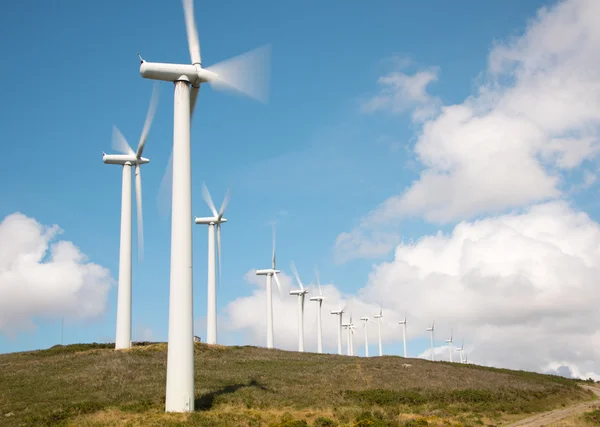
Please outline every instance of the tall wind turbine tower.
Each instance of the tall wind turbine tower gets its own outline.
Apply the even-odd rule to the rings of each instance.
[[[292,261],[291,268],[294,275],[300,288],[301,289],[295,290],[291,290],[289,295],[296,295],[298,302],[298,352],[304,352],[304,336],[303,319],[304,303],[305,295],[309,292],[304,287],[300,279],[296,268],[294,263]]]
[[[452,331],[451,329],[451,334],[449,339],[445,340],[446,343],[448,343],[449,349],[449,358],[450,362],[453,362],[453,351],[452,342],[453,344],[452,335]]]
[[[367,325],[369,318],[369,317],[364,316],[366,317],[361,317],[361,319],[364,323],[364,327],[365,341],[365,357],[369,357],[368,350],[368,332]]]
[[[343,323],[342,326],[346,332],[347,350],[347,355],[350,356],[351,356],[350,334],[350,327],[349,329],[350,324],[348,323]]]
[[[432,321],[431,327],[427,328],[426,331],[430,332],[430,341],[431,357],[431,361],[435,361],[434,350],[434,321]]]
[[[319,291],[319,295],[314,297],[310,297],[310,301],[314,301],[318,302],[317,319],[317,347],[318,353],[323,353],[322,346],[322,323],[321,312],[322,304],[324,297],[323,297],[319,279],[318,271],[315,268],[316,275],[316,279]]]
[[[407,353],[406,334],[407,320],[405,315],[404,319],[398,323],[402,325],[403,333],[403,344],[404,354],[404,358],[407,358]]]
[[[333,310],[329,312],[333,315],[337,315],[338,317],[338,331],[337,338],[338,354],[342,356],[342,328],[344,325],[342,321],[342,317],[345,309],[346,307],[342,308],[338,308],[338,310]]]
[[[156,109],[158,100],[158,86],[154,85],[149,108],[136,152],[135,153],[117,127],[113,125],[113,149],[122,153],[115,155],[103,153],[103,163],[108,164],[116,164],[121,165],[123,170],[122,181],[120,248],[118,286],[116,330],[115,350],[131,348],[132,314],[132,220],[131,167],[135,165],[138,248],[138,261],[143,260],[143,231],[142,198],[141,165],[148,163],[149,159],[141,157]]]
[[[233,90],[266,102],[267,74],[256,70],[269,62],[270,47],[263,47],[207,68],[202,67],[199,41],[193,11],[193,0],[183,0],[191,64],[155,63],[147,62],[141,58],[140,73],[143,78],[165,81],[174,83],[174,123],[172,165],[171,251],[170,274],[169,323],[165,411],[170,412],[194,412],[194,351],[193,342],[192,219],[191,155],[190,132],[191,119],[201,83],[210,83],[213,88]]]
[[[272,349],[274,345],[273,309],[272,300],[272,279],[274,279],[278,289],[281,298],[281,285],[277,275],[281,272],[276,269],[275,231],[275,227],[273,224],[272,245],[272,265],[270,269],[255,270],[256,275],[266,275],[266,286],[267,308],[267,348]]]
[[[216,277],[215,236],[215,224],[217,228],[218,261],[219,283],[221,283],[221,224],[228,221],[223,217],[224,211],[228,203],[231,193],[228,190],[219,211],[217,211],[205,183],[203,181],[202,194],[203,198],[213,213],[212,217],[195,218],[194,222],[197,224],[203,224],[208,225],[208,278],[207,301],[207,327],[206,344],[217,344],[217,324]]]
[[[382,346],[381,329],[382,319],[383,317],[382,310],[380,307],[380,312],[372,317],[379,320],[377,321],[378,329],[378,333],[379,351],[379,356],[383,356],[382,350]]]

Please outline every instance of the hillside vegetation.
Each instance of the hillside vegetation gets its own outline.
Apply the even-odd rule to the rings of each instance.
[[[0,425],[122,425],[126,422],[131,425],[272,426],[411,426],[440,425],[465,426],[498,425],[534,412],[544,411],[592,398],[592,394],[580,388],[577,381],[554,376],[443,362],[434,362],[390,356],[368,358],[268,350],[262,348],[211,346],[197,343],[195,349],[195,372],[196,412],[192,414],[164,414],[166,371],[166,344],[141,343],[127,351],[115,352],[112,345],[99,344],[56,346],[46,350],[0,355]]]

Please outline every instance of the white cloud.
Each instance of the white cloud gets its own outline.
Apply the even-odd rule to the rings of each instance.
[[[423,168],[419,177],[403,193],[390,197],[378,206],[361,221],[361,228],[370,229],[376,224],[390,224],[408,216],[423,216],[431,222],[451,222],[483,214],[501,213],[508,209],[563,197],[564,172],[581,166],[582,162],[598,155],[598,131],[600,124],[600,60],[597,53],[600,49],[600,29],[595,18],[600,15],[600,3],[596,0],[561,1],[552,8],[541,8],[535,19],[531,20],[523,34],[502,43],[496,43],[489,54],[487,70],[482,74],[477,91],[459,104],[444,106],[436,116],[424,122],[418,133],[414,151]],[[397,109],[389,97],[373,101],[372,110],[387,108],[393,112]],[[418,95],[422,86],[415,84],[414,89]]]
[[[377,83],[381,86],[379,93],[364,102],[361,106],[361,111],[369,113],[380,111],[389,111],[393,113],[403,113],[412,109],[412,116],[413,120],[419,122],[429,118],[435,114],[439,105],[439,100],[428,93],[427,88],[431,83],[437,81],[439,70],[435,67],[431,67],[426,70],[419,71],[411,75],[398,71],[392,72],[379,78]]]
[[[353,258],[377,258],[390,252],[400,240],[400,236],[394,233],[372,232],[367,238],[361,230],[357,229],[348,232],[344,232],[337,236],[335,244],[335,248],[334,257],[336,262],[341,263],[345,262]]]
[[[358,319],[362,316],[375,314],[381,301],[384,309],[383,339],[386,346],[392,343],[399,349],[402,335],[398,322],[406,310],[408,321],[407,329],[409,340],[419,338],[428,345],[429,336],[425,329],[435,320],[436,353],[444,360],[448,359],[447,346],[442,343],[453,332],[455,346],[463,340],[470,360],[479,364],[548,372],[567,365],[573,374],[585,377],[600,375],[600,331],[597,320],[598,304],[600,297],[600,226],[583,213],[575,211],[566,202],[552,202],[530,208],[524,212],[508,214],[470,222],[461,222],[447,235],[440,233],[422,238],[416,242],[397,245],[393,261],[375,266],[365,287],[355,296],[344,295],[332,284],[324,285],[323,326],[325,347],[329,352],[336,351],[336,318],[328,313],[342,300],[350,300],[356,325],[355,354],[362,354],[363,331]],[[227,307],[232,328],[248,331],[248,341],[265,346],[265,292],[261,287],[251,296],[237,299]],[[293,350],[297,345],[297,310],[295,297],[284,295],[283,301],[274,296],[275,338],[277,347]],[[305,311],[305,336],[307,349],[313,351],[316,346],[316,304],[307,301]],[[376,323],[369,322],[370,344],[376,344]],[[409,356],[416,356],[413,340],[408,345]],[[419,357],[430,357],[428,350]]]
[[[70,241],[55,241],[56,236],[62,231],[57,225],[47,227],[20,213],[15,213],[6,217],[0,224],[0,331],[12,334],[20,330],[32,328],[34,317],[47,317],[79,319],[93,318],[103,313],[106,309],[108,292],[112,282],[108,269],[88,261],[86,256]]]

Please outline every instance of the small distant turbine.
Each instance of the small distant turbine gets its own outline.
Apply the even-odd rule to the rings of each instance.
[[[427,328],[426,331],[430,332],[430,341],[431,357],[431,361],[435,361],[434,350],[434,321],[432,321],[431,327]]]
[[[272,279],[274,279],[278,289],[281,298],[281,285],[277,275],[281,272],[276,269],[275,231],[275,227],[273,224],[272,253],[272,267],[269,269],[255,270],[255,275],[263,275],[267,276],[266,279],[267,312],[267,348],[272,349],[274,345],[273,322],[272,288]]]
[[[453,351],[452,342],[453,344],[452,335],[452,331],[451,329],[451,334],[449,339],[444,341],[449,344],[449,356],[450,362],[453,362]]]
[[[343,308],[338,308],[338,310],[333,310],[329,312],[333,315],[337,315],[339,317],[338,328],[337,340],[338,352],[339,355],[342,355],[342,329],[344,325],[343,326],[342,317],[344,312],[346,308],[346,306]]]
[[[217,344],[217,312],[216,289],[216,271],[217,271],[215,259],[215,224],[217,228],[217,248],[218,262],[219,284],[221,283],[221,224],[228,221],[223,217],[224,211],[228,203],[230,196],[229,189],[226,194],[218,213],[209,192],[203,181],[202,192],[202,196],[214,216],[201,218],[197,217],[194,220],[195,224],[203,224],[208,225],[208,270],[207,309],[207,327],[206,344]]]
[[[460,363],[465,363],[464,360],[463,356],[464,346],[464,337],[461,343],[461,346],[456,348],[456,351],[459,352],[460,359]]]
[[[323,353],[322,346],[322,325],[321,312],[322,304],[324,297],[323,297],[319,279],[318,271],[315,268],[316,275],[316,279],[319,291],[319,295],[314,297],[310,297],[310,301],[318,301],[317,320],[317,341],[318,353]]]
[[[352,322],[352,320],[351,319],[350,322],[349,328],[350,332],[350,344],[351,356],[354,356],[354,351],[353,340],[355,328],[355,326]],[[352,319],[352,317],[350,318]]]
[[[299,339],[298,350],[300,352],[304,352],[304,334],[303,321],[304,301],[305,295],[309,292],[304,287],[300,279],[296,268],[294,263],[292,261],[291,268],[293,273],[301,289],[289,291],[290,295],[296,295],[298,298],[298,341]]]
[[[364,316],[366,317],[361,317],[360,321],[361,320],[364,321],[364,325],[365,343],[365,357],[369,357],[368,350],[368,332],[367,325],[369,318],[369,317]]]
[[[381,328],[382,320],[383,316],[382,312],[382,308],[380,308],[380,310],[379,314],[374,315],[373,317],[379,321],[377,322],[378,328],[378,332],[379,350],[379,356],[383,355],[382,351],[382,347]]]
[[[350,344],[350,332],[349,328],[350,324],[348,323],[343,323],[342,326],[343,328],[346,332],[346,337],[347,351],[347,355],[350,356],[351,355]]]
[[[404,358],[407,358],[407,353],[406,334],[407,320],[405,315],[404,319],[398,323],[402,325],[403,333],[403,344],[404,354]]]

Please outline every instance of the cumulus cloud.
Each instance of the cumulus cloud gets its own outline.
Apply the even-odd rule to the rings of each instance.
[[[62,230],[56,225],[46,227],[35,220],[20,213],[15,213],[6,217],[0,224],[0,331],[12,334],[20,330],[32,328],[35,317],[65,317],[73,319],[84,319],[96,317],[106,310],[108,290],[113,282],[108,269],[88,261],[87,257],[71,241],[55,240]]]
[[[358,319],[363,315],[372,316],[383,303],[384,320],[382,334],[385,345],[392,343],[400,347],[402,332],[397,322],[407,313],[408,351],[411,358],[419,354],[413,347],[417,338],[428,345],[429,337],[426,329],[434,319],[436,357],[448,361],[448,347],[442,343],[453,331],[455,346],[463,340],[469,360],[480,364],[544,372],[557,371],[562,366],[568,366],[573,375],[596,378],[600,375],[600,332],[597,321],[597,302],[600,298],[600,225],[565,202],[557,201],[534,206],[524,211],[457,224],[449,234],[439,233],[423,237],[414,243],[402,243],[396,247],[393,261],[380,264],[374,268],[366,285],[354,296],[342,294],[333,284],[324,285],[323,328],[325,348],[331,352],[335,351],[337,333],[335,317],[328,312],[349,301],[356,325],[355,354],[362,354],[363,332]],[[247,330],[249,341],[264,346],[266,329],[264,288],[259,287],[251,296],[237,299],[227,307],[232,327]],[[276,347],[293,350],[297,348],[297,310],[295,297],[284,295],[283,299],[274,298]],[[316,303],[306,302],[305,333],[307,349],[314,351],[316,344]],[[376,322],[368,324],[371,344],[376,344]],[[418,356],[429,358],[429,349]]]
[[[412,117],[414,121],[422,121],[434,115],[440,102],[438,98],[430,95],[427,91],[428,86],[433,82],[437,81],[439,70],[437,67],[432,67],[416,72],[412,75],[399,71],[394,71],[379,78],[377,82],[380,87],[379,93],[362,103],[361,108],[362,112],[371,113],[378,111],[388,111],[394,113],[403,113],[412,109]]]
[[[522,35],[495,44],[489,55],[487,68],[480,77],[477,91],[461,103],[442,107],[439,113],[424,122],[418,131],[414,151],[423,168],[418,178],[402,193],[388,198],[362,219],[360,227],[369,230],[374,224],[385,225],[409,216],[422,216],[430,222],[451,222],[484,214],[500,213],[508,209],[559,198],[564,195],[564,173],[581,166],[583,161],[596,157],[598,153],[598,131],[600,124],[600,60],[596,54],[600,48],[600,29],[594,18],[600,14],[600,2],[593,0],[560,1],[553,8],[541,8],[536,17],[530,21]],[[385,109],[396,110],[388,96],[388,102],[374,102],[372,110]],[[583,185],[591,183],[591,177]]]

